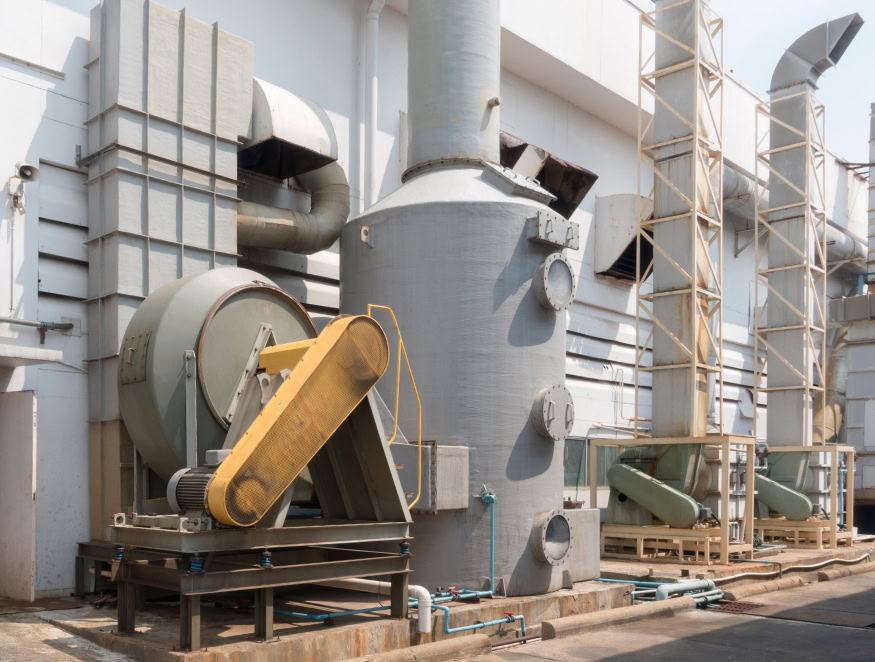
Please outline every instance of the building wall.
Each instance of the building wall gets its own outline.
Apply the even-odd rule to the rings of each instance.
[[[12,310],[19,318],[74,321],[73,333],[48,333],[45,347],[64,350],[65,363],[0,372],[0,384],[7,391],[34,391],[37,401],[35,533],[35,593],[65,593],[71,588],[75,541],[89,538],[87,382],[82,371],[89,331],[85,311],[87,201],[83,173],[75,166],[76,145],[86,146],[89,13],[96,0],[0,1],[5,21],[0,22],[0,52],[62,73],[64,78],[0,57],[0,98],[16,100],[0,109],[0,180],[3,184],[18,159],[41,164],[42,178],[27,186],[28,208],[16,227]],[[578,273],[578,293],[568,315],[567,376],[576,404],[575,436],[615,435],[598,425],[623,427],[633,415],[634,293],[630,285],[594,274],[594,213],[596,197],[636,191],[637,17],[644,3],[636,0],[544,1],[505,0],[502,6],[502,129],[599,174],[599,179],[573,218],[581,225],[581,249],[571,256]],[[164,4],[234,33],[255,43],[254,75],[318,102],[335,124],[339,158],[350,179],[353,214],[364,210],[364,22],[367,0],[260,0],[258,10],[233,0],[165,0]],[[734,225],[724,231],[726,419],[734,433],[751,433],[753,419],[738,405],[752,385],[753,250],[748,246],[736,259]],[[397,188],[403,168],[402,119],[406,113],[407,41],[405,0],[390,0],[380,19],[379,99],[377,157],[380,197]],[[339,304],[337,247],[310,257],[267,251],[246,251],[239,263],[261,270],[303,301],[318,318],[336,313]],[[758,97],[732,79],[727,86],[726,156],[742,169],[753,171],[753,107]],[[865,236],[865,189],[860,180],[830,162],[833,219]],[[0,325],[1,342],[39,346],[35,330]],[[7,204],[0,219],[0,265],[8,264],[10,211]],[[10,310],[8,269],[0,268],[0,316]],[[644,376],[639,416],[649,418],[648,379]],[[0,416],[3,445],[11,424]]]
[[[0,1],[0,10],[7,20],[0,22],[0,51],[38,66],[15,64],[0,58],[0,98],[4,99],[0,137],[0,179],[4,187],[0,239],[0,315],[36,320],[73,322],[73,332],[48,332],[43,346],[36,329],[0,324],[0,342],[61,350],[68,366],[52,364],[0,371],[0,391],[33,393],[36,399],[35,436],[31,440],[14,432],[17,417],[0,413],[0,435],[4,469],[24,480],[35,466],[34,492],[21,490],[2,500],[5,512],[32,512],[33,525],[2,536],[8,545],[24,545],[33,536],[31,595],[70,592],[76,541],[88,538],[88,492],[87,381],[83,372],[88,329],[84,305],[87,270],[84,241],[88,215],[83,176],[75,166],[76,146],[86,144],[87,89],[88,15],[84,3],[57,3]],[[15,220],[12,301],[9,288],[10,218],[6,182],[19,159],[40,166],[40,180],[26,185],[27,204],[24,216]],[[17,572],[24,552],[7,547],[1,551],[0,564]],[[58,73],[47,73],[37,67],[45,67]]]

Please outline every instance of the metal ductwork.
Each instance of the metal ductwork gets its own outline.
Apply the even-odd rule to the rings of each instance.
[[[864,20],[855,13],[844,17],[823,23],[810,30],[800,37],[785,51],[773,73],[770,92],[779,90],[802,83],[807,83],[815,87],[820,76],[837,63],[862,26]]]
[[[751,178],[725,163],[723,174],[723,194],[724,210],[753,223],[755,211],[754,206],[755,184]],[[829,224],[826,230],[827,260],[832,264],[848,260],[857,260],[843,264],[843,268],[855,274],[866,273],[865,261],[867,253],[865,244],[839,227]],[[769,192],[761,185],[759,193],[761,197],[761,208],[769,208]],[[716,183],[712,177],[712,183]]]
[[[339,236],[350,210],[349,185],[342,167],[339,163],[334,162],[306,174],[300,175],[295,180],[311,193],[311,207],[309,212],[296,211],[253,202],[241,201],[238,205],[237,237],[239,246],[276,249],[305,254],[312,254],[331,247]]]
[[[329,248],[337,239],[350,211],[349,184],[343,168],[337,161],[337,142],[332,124],[321,107],[288,91],[258,79],[253,79],[253,106],[251,126],[252,138],[246,142],[238,154],[238,167],[279,181],[293,177],[311,196],[311,209],[307,212],[274,206],[257,200],[243,200],[238,204],[237,231],[238,246],[279,249],[308,255]]]
[[[781,241],[771,240],[768,250],[768,282],[775,295],[769,297],[767,328],[774,329],[769,332],[768,366],[767,439],[771,445],[806,445],[812,443],[812,402],[804,385],[814,377],[814,351],[809,351],[806,333],[824,321],[816,319],[810,298],[825,295],[810,291],[800,270],[798,251],[805,256],[802,264],[816,261],[814,245],[806,243],[806,226],[810,213],[799,190],[809,194],[812,176],[809,150],[800,148],[801,135],[807,140],[813,128],[809,126],[809,94],[822,74],[837,63],[862,25],[859,15],[854,14],[817,26],[795,41],[778,62],[772,78],[771,102],[769,200],[768,204],[770,229]],[[785,463],[808,462],[802,453]],[[798,310],[806,311],[804,319],[799,318]]]

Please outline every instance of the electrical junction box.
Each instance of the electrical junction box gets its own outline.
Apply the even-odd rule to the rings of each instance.
[[[441,511],[467,508],[472,498],[469,483],[469,448],[465,446],[445,445],[425,440],[422,444],[422,480],[421,495],[412,511],[435,513]],[[417,496],[417,470],[419,466],[419,448],[417,444],[394,443],[390,447],[402,488],[409,503]]]

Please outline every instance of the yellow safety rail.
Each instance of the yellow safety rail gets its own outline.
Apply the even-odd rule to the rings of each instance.
[[[419,500],[421,495],[422,479],[422,407],[420,398],[398,323],[394,312],[390,307],[376,304],[368,304],[367,316],[373,318],[372,310],[377,309],[387,311],[391,317],[398,339],[399,348],[396,371],[396,385],[394,415],[394,430],[387,443],[391,445],[397,435],[400,389],[401,362],[402,354],[404,359],[418,407],[418,458],[417,491],[416,498],[407,506],[410,511]]]

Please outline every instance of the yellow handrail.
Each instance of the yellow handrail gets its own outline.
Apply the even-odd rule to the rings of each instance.
[[[401,356],[403,355],[406,365],[418,407],[418,458],[417,491],[416,497],[408,506],[409,511],[419,500],[421,495],[422,479],[422,407],[420,397],[415,382],[409,360],[397,320],[393,311],[390,307],[376,304],[368,304],[368,316],[373,318],[372,309],[386,310],[391,316],[398,338],[399,349],[396,372],[396,385],[393,433],[388,441],[389,446],[394,441],[398,430],[398,415],[400,390]]]

